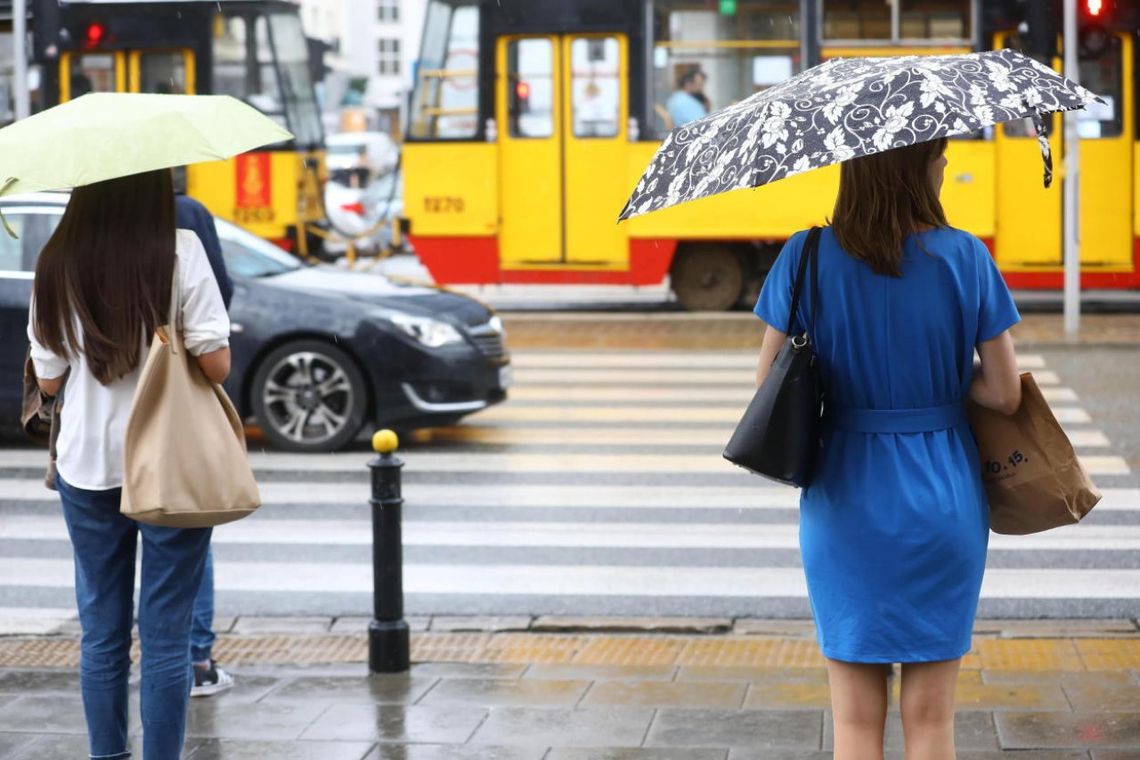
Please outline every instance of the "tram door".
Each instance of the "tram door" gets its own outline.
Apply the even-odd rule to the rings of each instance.
[[[628,98],[626,86],[627,57],[625,36],[592,34],[504,37],[498,42],[496,109],[500,162],[500,261],[505,270],[565,265],[604,269],[625,269],[628,265],[628,248],[625,233],[615,222],[626,192]]]
[[[1080,242],[1082,266],[1090,271],[1130,270],[1132,258],[1133,154],[1130,137],[1133,133],[1135,85],[1132,81],[1132,42],[1126,35],[1113,35],[1098,56],[1083,55],[1080,66],[1081,84],[1104,98],[1105,104],[1095,103],[1079,114],[1080,186]],[[1055,175],[1053,186],[1046,190],[1041,187],[1041,165],[1035,132],[1029,120],[1002,124],[996,130],[996,247],[999,265],[1009,269],[1062,266],[1063,260],[1063,213],[1062,180],[1064,171],[1062,120],[1060,114],[1048,118]]]

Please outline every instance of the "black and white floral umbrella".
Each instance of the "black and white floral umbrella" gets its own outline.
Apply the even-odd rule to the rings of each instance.
[[[959,55],[833,59],[714,113],[673,130],[660,146],[620,215],[619,220],[739,188],[757,187],[800,173],[861,156],[949,136],[967,134],[995,124],[1028,117],[1034,120],[1045,166],[1045,187],[1051,183],[1052,163],[1042,114],[1083,108],[1098,97],[1052,69],[1016,51],[1006,49]]]

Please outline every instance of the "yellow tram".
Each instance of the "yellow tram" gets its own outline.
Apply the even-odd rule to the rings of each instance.
[[[34,61],[40,67],[42,79],[40,107],[47,107],[91,91],[230,94],[254,106],[292,131],[296,140],[243,154],[228,160],[186,167],[186,192],[204,203],[215,215],[239,223],[251,231],[303,256],[319,251],[319,240],[305,231],[323,219],[324,155],[322,125],[310,73],[308,47],[295,4],[278,0],[126,0],[121,2],[33,0],[32,26]]]
[[[830,57],[962,53],[1001,45],[1022,48],[1059,68],[1059,18],[1048,0],[982,3],[976,0],[570,0],[429,0],[404,151],[406,229],[431,274],[441,283],[569,283],[658,284],[667,276],[681,304],[689,309],[726,309],[753,299],[783,241],[796,230],[821,222],[831,210],[839,175],[835,167],[789,178],[774,186],[713,197],[615,225],[616,216],[664,135],[677,124],[671,98],[692,70],[705,75],[702,95],[713,109],[730,104]],[[1094,288],[1140,288],[1140,136],[1137,119],[1137,29],[1140,19],[1136,0],[1083,0],[1081,11],[1080,79],[1106,102],[1080,114],[1082,285]],[[952,141],[943,198],[950,221],[985,240],[1011,285],[1026,288],[1060,288],[1062,265],[1061,182],[1043,190],[1036,137],[1029,123],[1012,123]],[[1051,129],[1054,155],[1061,156],[1059,116]]]

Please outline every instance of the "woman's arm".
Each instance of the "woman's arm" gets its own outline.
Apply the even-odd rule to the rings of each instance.
[[[766,378],[775,359],[786,338],[786,334],[767,325],[762,341],[760,351],[756,376],[757,387],[761,386]]]
[[[1012,338],[1008,329],[991,340],[979,344],[977,348],[981,361],[975,368],[975,374],[969,390],[970,399],[981,405],[1007,415],[1013,415],[1021,405],[1021,385]]]
[[[226,347],[195,357],[199,366],[209,381],[221,385],[227,378],[231,368],[231,351]]]

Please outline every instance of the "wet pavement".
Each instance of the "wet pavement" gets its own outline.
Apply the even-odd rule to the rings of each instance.
[[[215,652],[236,677],[236,687],[215,697],[191,700],[186,758],[244,760],[268,758],[443,760],[760,760],[823,760],[833,747],[825,669],[807,621],[702,621],[699,629],[727,632],[700,635],[649,633],[684,627],[684,622],[643,620],[471,620],[449,619],[416,621],[411,672],[397,675],[368,675],[363,620],[324,622],[325,633],[314,633],[318,619],[236,621],[235,630],[276,632],[272,635],[225,634]],[[956,730],[959,760],[1026,758],[1039,760],[1135,760],[1140,757],[1140,630],[1135,621],[980,621],[959,678]],[[48,760],[83,757],[87,747],[75,668],[76,638],[67,635],[3,639],[0,651],[0,758]],[[896,668],[887,733],[888,759],[903,756]],[[521,629],[496,633],[476,627],[519,625]],[[70,667],[44,667],[36,663],[59,662],[62,654]],[[598,632],[607,626],[627,633]]]

